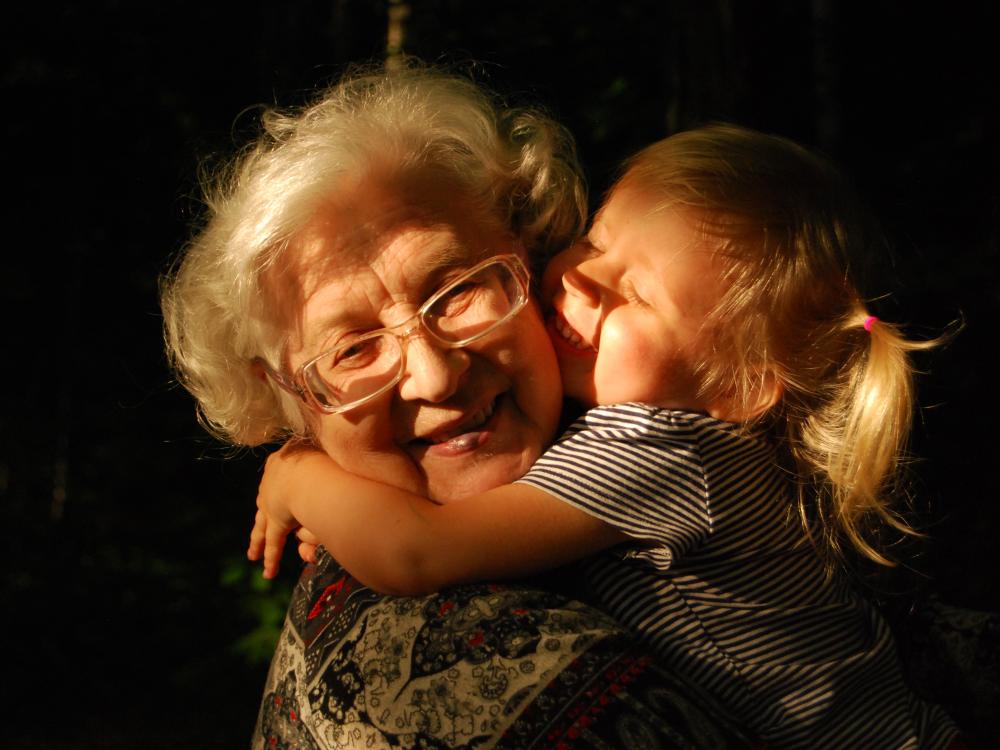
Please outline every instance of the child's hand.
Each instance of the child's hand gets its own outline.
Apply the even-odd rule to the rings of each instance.
[[[249,559],[255,561],[263,558],[264,577],[270,579],[277,575],[287,536],[297,529],[304,532],[300,552],[304,560],[315,560],[315,537],[304,530],[291,511],[290,504],[296,490],[295,482],[298,476],[295,466],[309,454],[317,454],[325,459],[325,455],[311,449],[304,448],[299,444],[287,444],[267,459],[257,498],[257,511],[250,537],[250,542],[247,554]]]
[[[317,561],[316,551],[320,541],[316,535],[304,527],[300,527],[296,532],[296,536],[299,542],[298,547],[298,552],[302,561],[315,564]]]
[[[277,574],[287,535],[295,526],[283,528],[282,524],[273,522],[262,507],[258,497],[258,506],[250,536],[250,543],[247,553],[248,558],[254,562],[263,558],[263,576],[267,579],[274,578]]]

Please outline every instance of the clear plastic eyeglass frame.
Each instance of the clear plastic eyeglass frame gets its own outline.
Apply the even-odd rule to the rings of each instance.
[[[339,414],[361,406],[377,398],[398,384],[406,370],[406,347],[403,343],[416,332],[421,331],[444,348],[452,349],[461,348],[488,335],[517,315],[529,301],[529,273],[520,258],[512,254],[503,254],[486,259],[432,294],[413,315],[396,325],[372,331],[324,352],[303,364],[294,375],[289,376],[272,367],[259,356],[252,360],[279,386],[319,412],[327,414]],[[426,317],[433,307],[456,289],[494,265],[500,266],[512,275],[515,286],[515,296],[506,312],[487,323],[485,327],[468,336],[454,340],[447,338],[428,324]],[[398,353],[398,365],[394,374],[369,394],[341,403],[331,403],[325,394],[317,393],[309,383],[324,383],[316,371],[318,363],[329,357],[356,346],[365,341],[388,335],[393,339]]]

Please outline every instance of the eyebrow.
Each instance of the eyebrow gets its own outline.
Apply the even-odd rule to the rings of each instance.
[[[486,249],[476,252],[471,252],[468,248],[457,243],[448,243],[447,245],[421,259],[414,268],[415,273],[420,274],[426,281],[435,280],[435,288],[438,280],[443,275],[454,270],[470,267],[487,257],[490,250]]]

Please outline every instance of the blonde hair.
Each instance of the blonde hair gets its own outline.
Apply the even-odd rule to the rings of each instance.
[[[280,364],[289,331],[261,279],[323,202],[343,186],[378,169],[395,174],[430,172],[460,188],[486,221],[497,222],[539,260],[576,237],[586,218],[586,192],[572,139],[566,130],[537,110],[509,109],[471,80],[411,61],[390,71],[382,68],[355,69],[306,107],[293,112],[265,111],[260,137],[213,178],[204,180],[206,212],[203,229],[193,238],[160,286],[168,356],[180,382],[195,396],[202,424],[220,439],[247,446],[306,432],[299,402],[256,375],[250,363],[256,355]]]
[[[842,177],[827,161],[789,140],[730,125],[714,125],[674,135],[641,151],[628,162],[618,186],[636,184],[664,196],[659,208],[677,207],[696,220],[720,258],[727,287],[705,325],[715,353],[700,369],[702,393],[727,399],[754,424],[767,424],[792,461],[798,480],[798,511],[808,536],[831,564],[851,548],[877,563],[892,564],[878,539],[889,528],[908,536],[916,533],[893,506],[914,407],[913,373],[908,353],[934,346],[938,341],[908,341],[897,326],[873,318],[851,276],[853,260],[874,252],[879,240]],[[763,397],[769,406],[762,414],[757,407]]]

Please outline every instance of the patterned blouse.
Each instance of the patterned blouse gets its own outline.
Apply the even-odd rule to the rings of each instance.
[[[384,597],[361,585],[320,548],[318,565],[307,566],[294,592],[281,638],[272,663],[252,742],[253,750],[309,750],[406,748],[528,750],[579,750],[756,747],[698,686],[665,669],[608,615],[569,597],[524,585],[476,584],[416,598]]]

